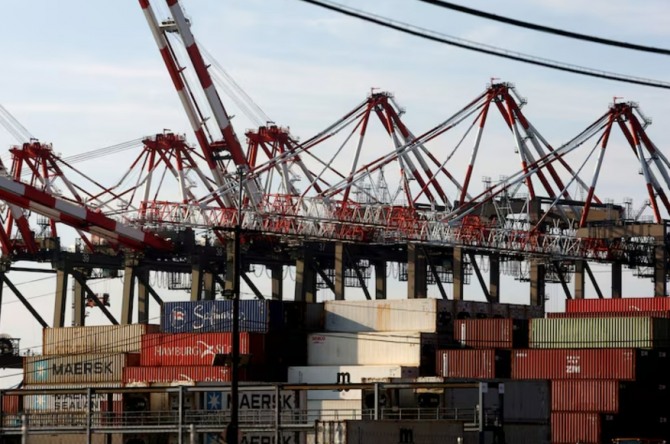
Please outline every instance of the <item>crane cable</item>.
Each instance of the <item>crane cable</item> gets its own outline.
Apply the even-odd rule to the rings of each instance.
[[[325,8],[345,15],[357,18],[408,34],[437,42],[499,57],[548,68],[581,75],[633,84],[665,89],[670,89],[670,83],[651,79],[636,77],[589,68],[524,54],[451,36],[447,36],[434,31],[386,18],[381,16],[370,14],[360,10],[345,7],[334,2],[317,0],[299,0],[301,1]]]
[[[420,1],[444,8],[500,22],[511,25],[580,40],[611,46],[640,51],[666,55],[670,55],[670,49],[652,47],[631,43],[618,41],[585,34],[578,33],[536,24],[490,13],[440,0],[418,0]]]

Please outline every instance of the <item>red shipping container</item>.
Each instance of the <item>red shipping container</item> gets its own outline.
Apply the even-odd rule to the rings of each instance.
[[[448,349],[446,350],[438,350],[436,368],[438,376],[448,378],[481,379],[508,378],[510,374],[510,350],[476,349]]]
[[[553,412],[551,415],[551,440],[552,444],[565,444],[569,443],[592,444],[599,444],[603,442],[603,423],[601,415],[597,413]]]
[[[649,311],[623,311],[585,312],[547,312],[547,318],[576,318],[599,317],[647,317],[670,318],[670,310],[653,310]]]
[[[18,412],[19,408],[19,395],[2,395],[2,414],[13,414]]]
[[[126,367],[123,371],[123,380],[124,384],[131,384],[144,383],[148,384],[155,383],[190,382],[227,382],[231,381],[231,372],[229,367],[217,366],[163,366],[161,367]],[[244,372],[241,368],[240,374],[240,378],[243,379]]]
[[[644,298],[618,298],[596,299],[570,299],[566,300],[566,312],[570,313],[575,312],[619,312],[642,311],[663,311],[670,310],[670,297],[646,297]]]
[[[512,350],[511,365],[511,375],[513,379],[607,379],[634,380],[657,376],[667,371],[667,355],[661,351],[634,349],[613,349],[534,349]]]
[[[232,333],[156,333],[154,334],[146,334],[142,336],[140,362],[140,366],[199,366],[204,365],[211,366],[216,354],[230,354],[232,350]],[[266,354],[265,343],[266,335],[258,333],[248,333],[242,332],[240,336],[240,355],[251,355],[250,363],[264,363]]]
[[[455,321],[454,330],[454,337],[462,346],[476,348],[523,348],[528,347],[529,325],[527,320],[517,320],[509,318],[492,318],[490,319],[463,319]]]
[[[610,413],[617,413],[619,409],[619,381],[615,380],[553,380],[551,383],[551,411],[560,411],[597,412]]]

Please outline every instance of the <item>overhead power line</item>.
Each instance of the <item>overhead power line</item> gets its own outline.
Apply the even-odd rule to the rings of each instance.
[[[666,55],[670,55],[670,49],[652,47],[602,38],[600,37],[563,30],[514,19],[490,13],[440,0],[418,0],[423,2],[464,13],[520,27],[580,40],[628,49]]]
[[[631,76],[574,65],[520,53],[442,34],[422,28],[365,12],[327,1],[315,0],[301,0],[301,1],[315,5],[349,16],[354,17],[411,35],[477,52],[566,72],[598,78],[665,89],[670,89],[670,83],[656,80]]]

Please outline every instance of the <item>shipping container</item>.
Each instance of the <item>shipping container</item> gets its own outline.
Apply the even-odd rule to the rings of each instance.
[[[431,333],[435,332],[453,334],[453,320],[476,318],[505,318],[510,317],[522,319],[545,316],[542,307],[511,304],[492,304],[487,302],[433,299],[396,299],[398,300],[326,301],[324,306],[325,330],[332,332],[351,332],[414,331]]]
[[[97,433],[92,434],[89,440],[86,434],[82,433],[78,434],[72,433],[59,433],[55,434],[41,433],[37,436],[31,435],[29,443],[37,442],[40,444],[129,444],[129,434],[114,433],[109,435]],[[5,437],[6,443],[20,443],[20,437],[15,442],[9,437]],[[146,444],[154,444],[154,442],[146,441]]]
[[[142,339],[142,346],[140,360],[140,366],[189,366],[212,365],[217,355],[227,355],[232,353],[232,333],[156,333],[144,335]],[[264,363],[266,354],[266,335],[258,333],[244,333],[240,334],[240,354],[248,356],[251,363]]]
[[[0,396],[2,396],[2,414],[10,414],[17,413],[19,409],[19,395],[9,395],[4,393]]]
[[[27,412],[57,412],[61,413],[72,412],[86,412],[89,408],[93,412],[122,412],[122,395],[118,393],[92,393],[90,398],[84,393],[75,392],[75,390],[102,388],[119,388],[123,384],[119,383],[94,383],[72,384],[54,384],[46,385],[40,384],[26,385],[22,388],[27,391],[44,390],[40,393],[23,395],[23,409]],[[57,389],[60,393],[48,393]],[[67,390],[73,390],[70,394]]]
[[[435,370],[435,351],[442,338],[437,334],[413,332],[379,332],[357,333],[343,333],[323,332],[310,334],[307,338],[307,360],[309,365],[394,365],[415,367],[420,366],[420,375],[433,375]]]
[[[506,318],[493,318],[489,319],[473,319],[455,320],[454,337],[457,343],[464,347],[475,348],[503,348],[507,349],[516,348],[528,348],[528,320]]]
[[[130,383],[158,383],[187,382],[230,382],[231,378],[230,368],[221,366],[174,366],[152,367],[129,366],[123,369],[123,382],[127,384]],[[240,380],[246,379],[246,375],[244,369],[240,369]]]
[[[325,323],[324,306],[324,302],[314,303],[295,301],[283,301],[286,327],[289,330],[297,330],[303,332],[314,332],[323,331]]]
[[[463,416],[472,415],[478,410],[480,402],[480,396],[483,401],[485,410],[492,412],[501,412],[503,423],[548,424],[550,419],[551,407],[551,398],[549,382],[536,380],[530,381],[500,380],[488,382],[481,382],[478,387],[449,387],[444,389],[444,399],[441,406],[451,411],[458,410]]]
[[[643,297],[639,298],[614,298],[592,299],[569,299],[565,301],[566,312],[613,312],[622,311],[626,312],[635,311],[666,311],[670,310],[670,298],[666,297]]]
[[[232,332],[232,321],[233,317],[232,300],[202,300],[200,301],[165,302],[161,310],[161,331],[167,333],[210,332]],[[249,332],[264,333],[283,330],[285,326],[285,314],[282,301],[270,300],[255,300],[241,300],[239,304],[239,328],[241,332]]]
[[[670,343],[670,319],[660,318],[635,318],[616,317],[612,318],[557,318],[531,319],[530,324],[530,348],[655,348],[668,347]]]
[[[131,353],[103,354],[92,353],[90,354],[75,354],[60,356],[53,355],[47,356],[26,356],[24,363],[24,384],[59,384],[117,382],[121,382],[124,367],[139,365],[139,354]]]
[[[503,429],[505,437],[505,442],[511,444],[549,444],[551,439],[551,429],[549,424],[513,424],[504,424]]]
[[[670,318],[670,310],[653,310],[649,311],[614,311],[592,312],[548,312],[546,315],[547,318],[585,318],[608,317],[647,317],[666,318]]]
[[[239,387],[238,398],[238,411],[249,410],[274,410],[276,407],[276,390],[272,388],[245,388],[243,385]],[[230,388],[215,390],[203,392],[202,401],[202,406],[204,410],[220,411],[221,410],[231,410],[232,401]],[[281,390],[279,396],[279,403],[280,411],[289,415],[293,415],[297,411],[306,407],[306,397],[304,391],[296,390]]]
[[[285,430],[280,432],[279,442],[277,443],[275,432],[249,431],[240,431],[239,436],[239,444],[305,444],[300,437],[302,433]],[[224,444],[225,431],[221,433],[204,433],[203,436],[202,444]],[[188,443],[188,436],[184,436],[183,443]],[[168,442],[168,444],[177,444],[177,440],[176,441]],[[179,437],[175,435],[175,440]]]
[[[306,410],[305,415],[308,423],[318,420],[322,420],[339,421],[349,419],[361,419],[362,415],[362,407],[361,400],[307,400],[306,405]]]
[[[315,444],[352,444],[389,443],[436,444],[455,443],[464,438],[464,430],[462,422],[443,420],[348,420],[344,421],[318,421],[315,425]]]
[[[288,368],[288,383],[305,384],[338,384],[361,383],[364,378],[383,377],[393,377],[414,378],[420,375],[418,367],[406,367],[395,365],[380,366],[371,365],[369,366],[304,366]],[[362,399],[362,393],[360,389],[347,389],[345,390],[309,390],[307,395],[308,399]]]
[[[629,381],[660,377],[668,372],[668,358],[666,352],[658,350],[620,349],[536,349],[512,350],[512,379],[616,379]]]
[[[616,380],[555,380],[551,382],[552,411],[571,411],[611,413],[625,413],[631,416],[638,414],[646,414],[651,411],[666,414],[670,412],[670,389],[663,383],[657,385],[647,381],[639,382],[624,382]]]
[[[139,353],[141,345],[140,337],[145,334],[159,332],[160,326],[151,324],[128,324],[124,325],[108,325],[43,328],[43,355],[62,355],[84,353]]]
[[[509,378],[511,370],[510,357],[510,351],[499,349],[449,349],[438,351],[436,361],[436,375],[448,378],[477,379],[486,379]]]
[[[637,417],[633,418],[622,415],[616,415],[588,412],[552,412],[551,419],[552,443],[557,444],[579,443],[592,444],[611,443],[614,437],[625,437],[652,438],[667,437],[667,418],[657,416]]]

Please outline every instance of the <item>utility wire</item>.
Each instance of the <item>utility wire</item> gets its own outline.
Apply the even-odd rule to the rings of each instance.
[[[593,69],[528,55],[458,38],[393,20],[380,16],[370,14],[363,11],[345,7],[336,3],[317,0],[301,0],[301,1],[315,5],[349,16],[354,17],[411,35],[457,47],[534,65],[577,74],[604,79],[665,89],[670,89],[670,83],[656,80],[631,76]]]
[[[490,13],[440,0],[418,0],[420,1],[444,8],[512,25],[520,27],[580,40],[628,49],[666,55],[670,55],[670,49],[652,47],[602,38],[600,37],[563,30],[514,19]]]

